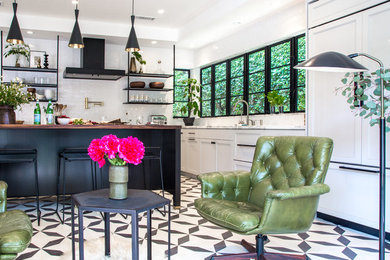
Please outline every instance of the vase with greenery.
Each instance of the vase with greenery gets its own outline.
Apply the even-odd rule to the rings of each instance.
[[[380,81],[380,69],[372,73],[347,73],[342,80],[343,85],[336,90],[341,91],[343,96],[347,97],[347,102],[350,106],[350,109],[356,114],[354,115],[362,117],[365,119],[370,119],[370,127],[379,124],[379,120],[381,113],[381,103],[380,96],[381,98]],[[390,112],[388,109],[390,106],[390,68],[383,71],[382,77],[384,80],[384,107],[386,122],[390,123]],[[386,132],[390,132],[390,128],[386,126]]]
[[[195,117],[191,117],[191,115],[196,115],[200,117],[201,116],[200,107],[201,99],[200,92],[200,88],[201,88],[196,79],[192,78],[187,79],[181,82],[186,85],[187,90],[184,94],[184,98],[188,98],[188,102],[180,110],[182,114],[188,114],[188,118],[183,118],[183,120],[186,126],[190,126],[194,124]]]
[[[267,97],[267,99],[270,105],[271,110],[271,114],[272,113],[278,112],[276,110],[277,107],[278,109],[278,110],[281,114],[283,111],[283,107],[285,104],[286,98],[278,93],[276,90],[268,92]]]
[[[25,85],[20,82],[14,82],[6,83],[1,80],[0,87],[0,124],[15,124],[16,122],[15,114],[14,110],[18,108],[23,104],[29,103],[33,98],[32,94],[24,91]]]
[[[6,45],[5,50],[4,57],[6,58],[12,55],[15,55],[16,60],[15,61],[15,67],[20,67],[20,59],[21,57],[25,57],[29,63],[30,57],[30,49],[29,45],[22,43],[24,44],[17,44],[11,43]]]
[[[137,51],[133,52],[132,53],[137,61],[140,63],[140,68],[139,73],[143,73],[145,69],[146,61],[144,60],[143,59],[141,54]]]

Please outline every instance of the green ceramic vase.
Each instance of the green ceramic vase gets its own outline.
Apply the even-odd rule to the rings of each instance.
[[[128,179],[128,166],[118,166],[110,165],[109,170],[109,198],[112,199],[118,200],[122,200],[127,198],[127,194],[128,188],[127,189]]]

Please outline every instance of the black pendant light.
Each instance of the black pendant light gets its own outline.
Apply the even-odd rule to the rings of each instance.
[[[128,40],[126,46],[125,50],[128,52],[140,51],[140,49],[136,35],[136,33],[134,27],[135,16],[134,15],[134,0],[132,2],[132,6],[131,25],[131,29]]]
[[[68,42],[68,47],[73,48],[84,48],[84,45],[83,40],[78,22],[79,11],[78,8],[78,2],[76,3],[75,16],[75,22],[74,26],[69,43]]]
[[[24,42],[23,38],[19,25],[16,13],[17,11],[17,5],[16,0],[15,0],[13,4],[13,8],[14,14],[13,18],[8,35],[6,41],[9,43],[19,44],[23,44]]]

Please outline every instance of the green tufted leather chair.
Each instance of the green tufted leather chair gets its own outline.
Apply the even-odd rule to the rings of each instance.
[[[23,211],[17,210],[6,211],[7,207],[7,185],[4,181],[0,181],[0,260],[11,260],[16,258],[17,254],[23,251],[27,248],[30,243],[31,238],[33,229],[29,218]]]
[[[310,227],[315,217],[319,199],[319,195],[329,192],[329,187],[323,183],[327,172],[333,147],[333,142],[330,138],[312,137],[300,137],[284,136],[282,137],[260,137],[257,142],[251,172],[242,171],[216,172],[202,174],[197,177],[201,182],[202,198],[195,200],[195,207],[200,215],[211,222],[237,233],[247,235],[256,234],[256,250],[253,249],[259,259],[264,253],[264,242],[267,234],[274,234],[297,233],[307,231]],[[243,241],[243,245],[248,249],[249,244]]]

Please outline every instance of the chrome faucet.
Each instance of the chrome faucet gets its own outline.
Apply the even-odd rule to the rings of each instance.
[[[239,103],[243,103],[246,104],[247,108],[247,113],[246,118],[247,116],[246,120],[246,124],[248,127],[250,122],[249,117],[249,105],[247,101],[243,100],[238,100],[240,101],[237,101],[233,109],[233,111],[235,111],[237,106]],[[242,116],[243,112],[242,110],[241,113],[240,120],[239,124],[243,124]]]

